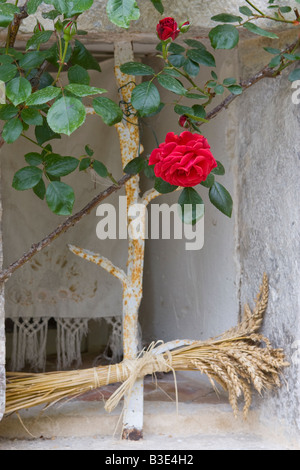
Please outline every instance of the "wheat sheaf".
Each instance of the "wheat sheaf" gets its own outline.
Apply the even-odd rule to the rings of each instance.
[[[158,372],[197,371],[206,374],[215,389],[218,383],[228,393],[229,401],[236,416],[239,412],[240,401],[243,405],[243,415],[247,416],[251,403],[254,390],[260,394],[264,392],[281,386],[280,377],[285,367],[289,366],[282,349],[274,349],[267,338],[259,333],[268,302],[268,276],[264,274],[262,283],[252,312],[249,305],[245,305],[243,319],[236,327],[229,330],[220,336],[203,342],[199,341],[193,341],[188,346],[180,347],[167,353],[155,354],[155,345],[144,351],[134,361],[124,361],[118,364],[74,371],[67,371],[36,374],[20,373],[7,373],[6,406],[6,414],[43,404],[52,405],[64,399],[78,396],[86,392],[109,384],[121,382],[121,385],[105,404],[106,411],[110,411],[115,408],[125,394],[129,394],[133,384],[137,378]]]

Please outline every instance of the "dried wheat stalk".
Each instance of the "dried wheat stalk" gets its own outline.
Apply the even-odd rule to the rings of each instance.
[[[269,340],[258,333],[261,326],[268,301],[268,278],[264,273],[263,281],[252,313],[249,306],[245,306],[243,319],[236,327],[229,330],[219,337],[203,342],[196,341],[188,346],[181,347],[168,353],[153,355],[153,347],[143,353],[134,361],[127,361],[110,366],[102,366],[90,369],[62,372],[54,372],[41,374],[7,373],[6,414],[38,405],[45,404],[51,405],[65,398],[80,395],[86,392],[109,384],[122,382],[121,388],[106,402],[106,409],[110,411],[118,404],[124,394],[130,390],[137,377],[141,377],[157,372],[180,371],[199,371],[206,374],[214,387],[216,383],[220,385],[228,392],[229,401],[236,416],[238,412],[238,400],[243,397],[244,403],[244,413],[246,417],[251,403],[253,387],[260,394],[266,390],[270,390],[281,385],[280,376],[283,368],[289,365],[286,361],[282,349],[272,349]]]

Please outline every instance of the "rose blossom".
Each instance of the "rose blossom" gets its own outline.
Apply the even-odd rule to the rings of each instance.
[[[157,26],[157,33],[159,38],[164,41],[170,38],[174,41],[176,39],[180,32],[178,28],[178,26],[174,18],[168,17],[165,18],[161,20],[160,20]]]
[[[212,169],[217,167],[217,163],[212,154],[207,139],[203,136],[198,134],[194,134],[188,131],[184,131],[179,136],[171,132],[167,134],[165,141],[152,151],[149,161],[149,165],[154,165],[154,172],[156,176],[173,185],[184,187],[192,187],[206,180]]]
[[[188,119],[185,115],[181,115],[179,119],[179,125],[184,128],[185,128],[189,127],[189,123]]]

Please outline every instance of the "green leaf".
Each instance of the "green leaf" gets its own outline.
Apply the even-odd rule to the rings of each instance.
[[[211,188],[213,185],[215,181],[214,175],[210,173],[207,177],[206,180],[201,182],[200,184],[205,187],[207,188]]]
[[[210,18],[214,21],[217,21],[221,23],[239,23],[244,19],[239,16],[234,15],[230,15],[227,13],[221,13],[218,15],[212,16],[212,18]]]
[[[3,128],[2,132],[2,136],[5,142],[9,144],[15,142],[19,137],[23,131],[23,126],[21,121],[17,118],[13,118],[6,122],[6,123]]]
[[[144,82],[139,85],[135,87],[132,93],[131,100],[132,105],[139,113],[143,117],[155,112],[160,105],[160,95],[158,90],[154,84],[150,81],[148,82]]]
[[[227,78],[223,80],[223,84],[224,86],[228,86],[236,84],[236,79],[232,77],[228,77],[230,78]]]
[[[46,200],[49,207],[51,211],[58,215],[68,216],[72,213],[75,197],[73,189],[68,185],[59,181],[52,181],[48,186],[46,192]]]
[[[121,121],[123,117],[123,113],[119,106],[115,102],[108,98],[104,97],[98,97],[93,100],[93,107],[95,111],[103,120],[105,124],[111,126]]]
[[[196,49],[206,50],[206,46],[204,44],[197,40],[193,39],[188,39],[183,41],[189,46]]]
[[[160,14],[163,14],[164,12],[164,8],[161,0],[151,0],[152,3],[156,9]]]
[[[100,72],[101,70],[99,63],[96,60],[80,41],[76,40],[75,39],[75,44],[74,48],[73,53],[70,60],[71,60],[72,65],[78,65],[82,67],[87,70],[95,70]]]
[[[146,160],[142,157],[141,156],[132,160],[125,166],[124,171],[124,172],[128,174],[135,175],[139,173],[147,166],[148,166]]]
[[[217,95],[219,95],[223,94],[225,89],[224,88],[222,85],[218,85],[214,87],[214,90]]]
[[[233,203],[231,196],[224,186],[223,186],[219,183],[215,182],[211,188],[210,189],[209,194],[209,198],[212,204],[219,210],[224,214],[229,217],[231,217],[232,213]]]
[[[175,67],[177,68],[181,68],[185,63],[186,59],[183,55],[179,54],[171,54],[168,59],[171,64]]]
[[[79,84],[88,85],[90,84],[90,77],[86,69],[78,65],[73,65],[75,66],[70,67],[68,71],[68,78],[70,83],[75,83]]]
[[[71,17],[79,13],[81,13],[89,9],[93,4],[93,0],[67,0],[66,3],[66,10],[65,12],[67,17]]]
[[[42,156],[39,154],[35,152],[31,152],[25,155],[25,159],[28,164],[28,165],[33,166],[38,166],[42,164],[43,162]]]
[[[18,114],[19,110],[14,106],[10,104],[3,104],[1,105],[0,106],[0,120],[8,120],[14,117]]]
[[[13,21],[15,13],[16,14],[20,12],[18,11],[20,11],[18,7],[14,5],[5,3],[3,4],[4,3],[0,4],[0,27],[6,27]]]
[[[175,114],[176,113],[180,115],[184,115],[190,113],[191,114],[193,113],[193,109],[190,107],[185,106],[176,104],[174,107]]]
[[[207,51],[206,50],[196,49],[191,49],[187,51],[187,54],[188,58],[197,63],[200,64],[211,67],[215,67],[216,65],[215,59],[213,55]]]
[[[276,55],[278,56],[274,56],[269,63],[268,66],[271,68],[277,67],[281,62],[282,57],[280,56],[282,55]]]
[[[283,6],[279,8],[280,12],[283,13],[288,13],[292,11],[290,10],[292,10],[290,6]]]
[[[231,93],[235,95],[239,95],[242,94],[243,90],[243,88],[239,85],[230,85],[232,86],[228,86],[227,88]]]
[[[9,100],[16,106],[25,101],[30,96],[32,89],[30,82],[23,77],[17,77],[9,82],[6,87],[6,94]]]
[[[2,52],[0,55],[0,63],[3,64],[10,64],[14,61],[14,57],[13,57],[9,55],[4,55]]]
[[[287,59],[292,61],[296,61],[300,60],[300,56],[298,55],[287,53],[282,54],[283,57]]]
[[[183,76],[172,67],[166,66],[163,70],[164,74],[170,75],[177,78],[181,78]]]
[[[39,126],[43,124],[43,118],[39,112],[39,111],[35,109],[26,108],[22,111],[21,115],[22,119],[26,124],[31,125],[35,125]]]
[[[135,0],[108,0],[107,5],[107,13],[110,21],[114,24],[122,28],[129,28],[131,22],[139,19],[140,15],[140,11],[138,6]]]
[[[94,170],[100,177],[105,178],[108,176],[108,171],[106,167],[102,162],[95,160],[94,160],[92,165]]]
[[[263,29],[252,23],[246,23],[242,26],[246,29],[255,34],[266,37],[276,39],[278,39],[278,37],[275,33],[267,31]]]
[[[15,77],[17,72],[17,68],[15,65],[11,64],[5,64],[1,66],[0,67],[0,80],[4,82],[7,82],[11,80]]]
[[[42,16],[43,18],[53,20],[57,18],[58,15],[59,17],[61,13],[57,10],[56,9],[52,10],[48,12],[42,12]]]
[[[232,25],[228,24],[223,24],[225,25],[220,25],[212,29],[209,33],[209,37],[211,44],[214,49],[232,49],[238,44],[239,40],[239,33],[236,27]]]
[[[220,175],[221,176],[225,174],[225,169],[222,163],[218,161],[217,160],[217,165],[219,165],[210,172],[214,174],[216,175]]]
[[[57,154],[50,154],[47,158],[45,168],[47,174],[53,176],[62,177],[67,175],[75,171],[78,166],[79,162],[77,158],[66,156],[68,157],[63,157]]]
[[[169,46],[168,51],[173,54],[180,54],[184,53],[186,49],[182,46],[176,43],[172,42]]]
[[[94,150],[89,147],[91,146],[87,145],[85,146],[85,150],[88,156],[91,157],[94,155]]]
[[[185,95],[186,91],[187,91],[181,83],[175,78],[171,76],[165,75],[159,75],[157,78],[160,85],[166,89],[176,94],[181,95]]]
[[[207,99],[207,96],[205,95],[201,95],[194,93],[190,93],[190,92],[185,94],[185,97],[191,99]]]
[[[189,59],[187,59],[184,64],[183,68],[184,70],[188,75],[192,77],[196,77],[198,74],[200,70],[200,68],[198,64]]]
[[[288,79],[288,80],[292,82],[298,80],[300,80],[300,68],[294,70],[289,74]]]
[[[268,47],[264,47],[264,51],[265,49],[268,53],[276,55],[281,53],[281,50],[279,49]]]
[[[162,194],[166,194],[172,192],[176,190],[178,186],[176,186],[172,185],[160,178],[156,178],[154,187],[158,192]]]
[[[28,41],[26,45],[26,50],[31,49],[37,49],[40,45],[48,42],[53,33],[53,31],[40,31],[36,33],[28,40]]]
[[[35,13],[36,13],[37,9],[39,6],[43,1],[44,0],[29,0],[27,4],[27,12],[30,16],[31,15]]]
[[[179,198],[178,203],[181,209],[181,218],[185,224],[190,224],[195,225],[204,215],[204,203],[202,199],[198,193],[194,188],[188,187],[184,188]]]
[[[53,7],[61,13],[63,13],[66,17],[70,18],[72,16],[76,15],[78,13],[82,13],[90,8],[93,4],[93,0],[45,0],[45,3],[55,6]]]
[[[246,6],[241,6],[239,9],[240,13],[244,15],[249,17],[253,16],[253,12]]]
[[[33,188],[34,193],[42,200],[44,200],[46,192],[46,187],[44,182],[42,178],[37,185]]]
[[[61,138],[60,134],[53,132],[51,128],[49,126],[47,122],[46,118],[44,118],[43,126],[36,126],[35,130],[35,134],[38,144],[41,145],[46,142],[53,139],[61,139]]]
[[[47,103],[58,97],[61,93],[61,89],[53,86],[49,86],[41,90],[39,90],[34,93],[26,100],[26,104],[29,106],[33,106],[40,105],[46,103]]]
[[[76,130],[85,122],[86,116],[86,112],[85,107],[80,100],[74,97],[64,96],[55,101],[55,102],[51,107],[47,115],[47,121],[50,128],[56,133],[61,134],[65,134],[69,136]]]
[[[79,171],[83,171],[90,167],[91,162],[91,158],[87,157],[85,158],[83,158],[80,162],[79,167]]]
[[[46,58],[48,54],[48,52],[34,51],[30,52],[27,52],[19,62],[19,65],[22,69],[26,70],[30,70],[34,68],[38,67],[43,63]]]
[[[92,87],[88,85],[78,84],[70,84],[65,87],[66,88],[64,89],[68,91],[79,97],[84,97],[99,94],[105,93],[108,91],[107,90],[100,88]]]
[[[49,86],[52,86],[54,79],[46,70],[39,78],[38,72],[38,69],[32,69],[28,75],[27,74],[27,79],[29,80],[32,85],[33,89],[37,87],[37,89],[40,90]]]
[[[144,169],[144,173],[147,178],[151,179],[155,179],[155,174],[154,169],[155,165],[147,165]]]
[[[17,190],[21,191],[30,189],[34,187],[38,184],[42,177],[43,173],[41,169],[36,167],[37,166],[28,166],[24,168],[23,168],[16,172],[13,179],[12,186]]]
[[[120,68],[122,73],[129,75],[140,76],[146,76],[153,75],[156,73],[155,72],[152,67],[148,66],[148,65],[137,62],[128,62],[120,66]]]

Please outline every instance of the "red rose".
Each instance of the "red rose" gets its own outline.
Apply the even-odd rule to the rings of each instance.
[[[185,115],[181,115],[179,119],[179,125],[184,128],[188,128],[189,127],[189,123],[188,119]]]
[[[212,169],[217,167],[217,163],[212,154],[207,139],[201,135],[192,133],[188,131],[185,131],[178,136],[172,132],[168,133],[164,143],[160,144],[158,148],[151,153],[149,161],[149,165],[154,165],[154,172],[156,176],[173,185],[184,187],[192,187],[206,180]]]
[[[169,17],[165,17],[167,18],[162,19],[157,26],[157,33],[159,38],[164,41],[172,37],[172,41],[176,39],[180,32],[178,28],[178,26],[174,18]]]
[[[185,22],[179,26],[179,28],[180,32],[185,33],[189,30],[190,26],[190,23],[191,22],[187,21]]]

